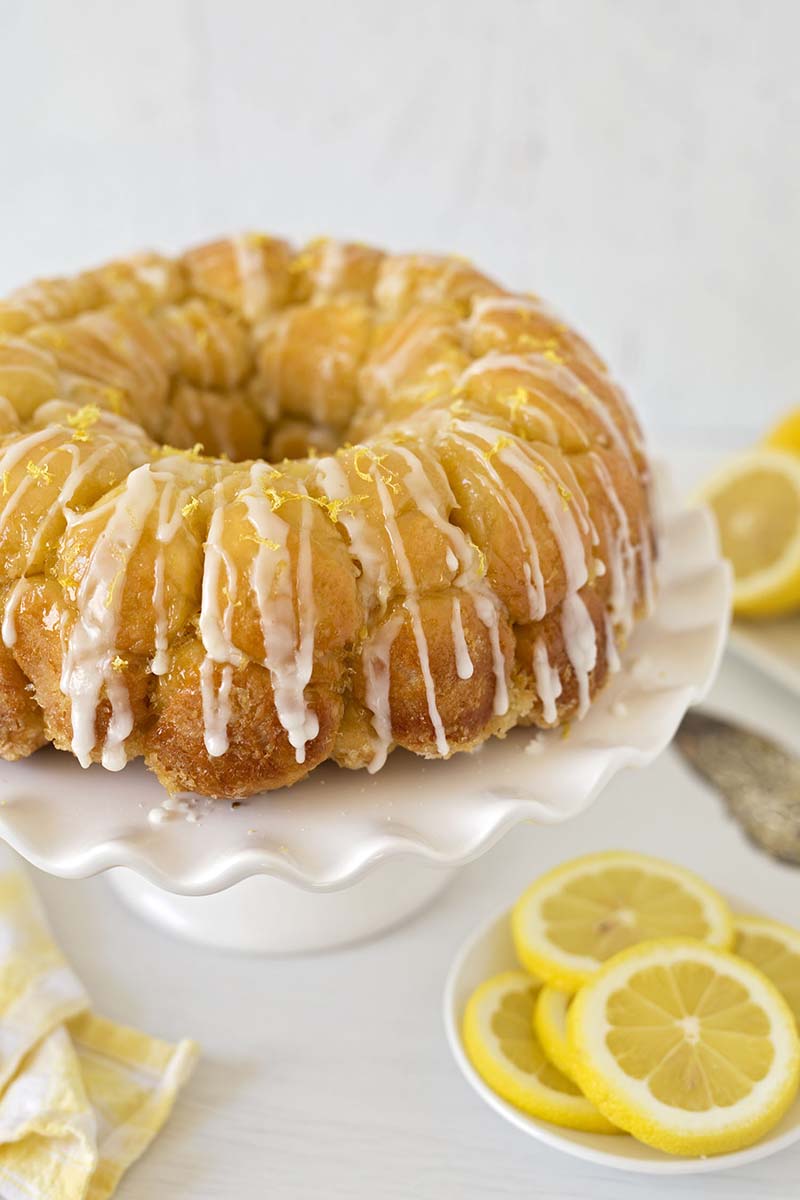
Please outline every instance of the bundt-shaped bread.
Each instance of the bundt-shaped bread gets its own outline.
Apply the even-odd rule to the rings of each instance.
[[[0,756],[16,760],[47,742],[116,771],[140,754],[167,788],[235,798],[294,783],[324,760],[375,771],[397,745],[426,757],[446,757],[524,723],[550,728],[582,715],[618,661],[619,648],[651,597],[655,543],[646,461],[636,420],[600,358],[536,297],[507,293],[461,258],[385,254],[365,246],[319,239],[297,253],[279,239],[249,234],[195,248],[176,261],[147,254],[66,279],[37,282],[0,302]]]

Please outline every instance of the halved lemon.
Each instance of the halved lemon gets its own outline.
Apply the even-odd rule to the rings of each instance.
[[[779,990],[791,1009],[800,1031],[800,930],[766,918],[737,915],[735,919],[735,953],[750,962],[765,974]]]
[[[746,452],[724,465],[702,488],[700,496],[713,510],[718,526],[722,551],[732,564],[734,575],[733,607],[737,613],[747,616],[777,615],[800,607],[800,457],[785,451],[766,448]]]
[[[544,981],[571,993],[588,981],[605,961],[628,946],[653,938],[677,936],[693,937],[727,949],[733,941],[733,921],[728,905],[708,884],[688,870],[653,857],[626,851],[606,851],[574,859],[539,877],[519,899],[512,912],[512,932],[520,964]]]
[[[800,455],[800,407],[792,410],[773,427],[764,438],[762,444],[767,447]]]
[[[570,1128],[592,1132],[618,1132],[583,1095],[577,1086],[548,1061],[533,1031],[532,1019],[535,1000],[540,984],[521,971],[508,971],[489,979],[477,989],[468,1002],[463,1023],[463,1042],[472,1064],[489,1087],[501,1097],[530,1115]]]
[[[692,940],[669,939],[635,946],[613,958],[571,1003],[568,1020],[569,1037],[574,1051],[574,1070],[584,1092],[610,1120],[646,1143],[668,1153],[706,1155],[736,1150],[755,1142],[778,1122],[796,1095],[800,1078],[800,1043],[791,1010],[773,984],[751,964],[728,953]]]
[[[534,1010],[534,1030],[547,1058],[569,1078],[573,1077],[571,1066],[573,1051],[568,1039],[567,1026],[567,1014],[572,995],[550,985],[543,985],[538,994]]]

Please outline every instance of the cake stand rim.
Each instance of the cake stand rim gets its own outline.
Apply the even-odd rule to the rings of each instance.
[[[705,506],[669,506],[672,510],[664,523],[667,532],[681,521],[708,553],[703,563],[682,569],[679,561],[670,564],[678,571],[665,587],[667,593],[696,577],[706,580],[713,617],[693,628],[706,632],[706,664],[701,677],[663,691],[669,694],[670,712],[661,718],[658,736],[643,747],[625,743],[578,747],[597,756],[592,778],[567,809],[556,812],[538,799],[503,795],[501,790],[476,793],[488,803],[500,803],[497,814],[488,827],[464,837],[462,846],[438,848],[417,831],[375,832],[360,846],[349,848],[347,861],[310,871],[257,844],[233,851],[223,846],[218,857],[202,862],[179,877],[165,869],[152,849],[153,839],[141,846],[122,836],[109,835],[72,850],[35,841],[15,823],[16,807],[0,799],[0,836],[25,859],[44,872],[67,878],[86,878],[116,867],[128,867],[158,886],[177,895],[200,896],[222,891],[254,875],[270,875],[312,892],[335,892],[359,882],[372,868],[385,861],[405,855],[437,866],[454,868],[465,865],[493,847],[521,821],[555,824],[578,815],[592,804],[618,770],[648,765],[668,746],[686,710],[704,699],[715,679],[725,646],[729,622],[732,579],[729,564],[722,559],[712,516]],[[521,753],[511,738],[499,744],[509,753]]]

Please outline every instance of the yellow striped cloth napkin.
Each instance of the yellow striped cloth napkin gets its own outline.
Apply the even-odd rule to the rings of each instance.
[[[111,1196],[125,1170],[139,1157],[166,1121],[178,1093],[194,1066],[198,1048],[188,1040],[174,1046],[91,1014],[87,994],[53,942],[42,910],[28,878],[5,857],[0,858],[0,1196],[5,1200],[103,1200]]]

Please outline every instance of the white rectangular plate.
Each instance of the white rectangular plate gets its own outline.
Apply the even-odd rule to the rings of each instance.
[[[800,614],[761,623],[737,621],[732,626],[729,644],[733,650],[751,664],[800,697]]]

